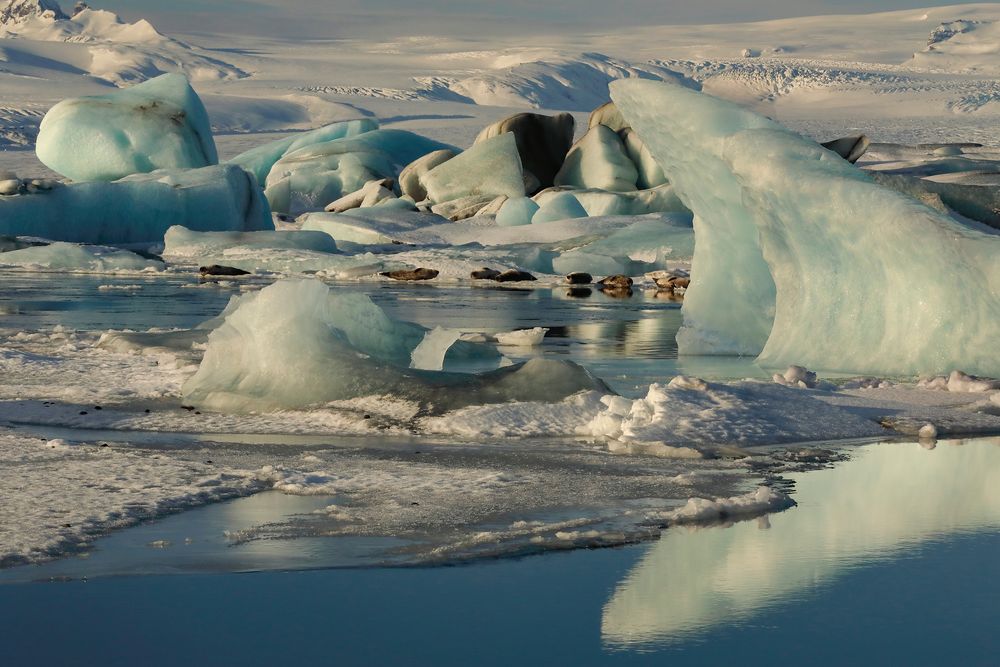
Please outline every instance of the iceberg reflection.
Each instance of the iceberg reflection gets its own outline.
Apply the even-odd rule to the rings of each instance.
[[[971,440],[942,441],[931,451],[917,443],[870,445],[853,450],[851,459],[830,469],[790,475],[797,483],[797,508],[754,522],[738,524],[726,529],[670,529],[616,588],[602,612],[602,638],[610,646],[678,641],[717,624],[737,622],[768,605],[806,593],[851,568],[895,556],[926,541],[958,533],[1000,527],[1000,437]]]

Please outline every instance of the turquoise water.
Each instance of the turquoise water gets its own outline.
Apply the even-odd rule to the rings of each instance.
[[[860,447],[834,468],[790,475],[799,505],[782,513],[726,527],[671,529],[653,544],[429,568],[347,569],[107,578],[0,586],[0,654],[12,664],[111,665],[239,664],[264,665],[309,662],[344,665],[675,664],[842,664],[994,665],[1000,641],[995,629],[1000,616],[1000,439],[941,442],[931,451],[915,443],[886,443]]]

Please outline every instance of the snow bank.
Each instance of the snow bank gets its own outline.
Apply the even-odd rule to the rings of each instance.
[[[948,372],[955,367],[990,376],[1000,375],[1000,357],[995,352],[995,334],[1000,328],[1000,236],[973,229],[908,197],[876,185],[869,176],[832,153],[766,119],[728,102],[675,85],[645,81],[625,81],[612,84],[612,96],[695,215],[696,246],[692,269],[695,276],[684,302],[685,328],[677,338],[684,351],[751,353],[766,339],[758,362],[769,367],[802,364],[819,369],[845,372],[913,374]],[[767,327],[773,309],[773,326]]]
[[[127,89],[102,95],[64,100],[50,109],[41,122],[36,148],[37,156],[46,166],[71,179],[79,181],[113,181],[133,174],[150,172],[160,169],[195,168],[217,164],[218,158],[207,113],[201,101],[182,74],[167,74]]]
[[[224,230],[249,231],[274,229],[269,212],[258,185],[251,174],[234,165],[221,165],[192,170],[168,170],[136,175],[109,183],[79,183],[12,197],[0,197],[0,234],[38,237],[69,242],[107,244],[160,243],[170,226],[179,225],[198,231]]]

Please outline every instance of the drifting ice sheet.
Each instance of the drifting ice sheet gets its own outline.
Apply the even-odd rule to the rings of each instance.
[[[712,349],[712,341],[731,340],[728,352],[752,352],[767,321],[759,315],[774,306],[774,320],[759,362],[770,367],[803,364],[820,370],[888,374],[942,373],[958,368],[988,376],[1000,376],[1000,356],[995,351],[1000,319],[1000,236],[971,228],[906,196],[879,186],[869,176],[827,150],[736,105],[676,85],[635,80],[612,83],[612,97],[661,164],[683,200],[695,211],[696,243],[691,286],[685,300],[686,334],[677,338],[686,351]],[[773,278],[777,296],[769,297]]]

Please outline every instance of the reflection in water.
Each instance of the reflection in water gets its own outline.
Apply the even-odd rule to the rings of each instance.
[[[942,441],[935,450],[927,450],[916,443],[871,445],[854,450],[851,460],[830,469],[796,475],[798,507],[756,523],[743,523],[724,529],[669,529],[618,587],[603,609],[602,638],[609,645],[677,642],[714,625],[737,621],[768,605],[810,590],[852,567],[888,558],[927,541],[966,531],[1000,527],[1000,438],[970,441]]]

